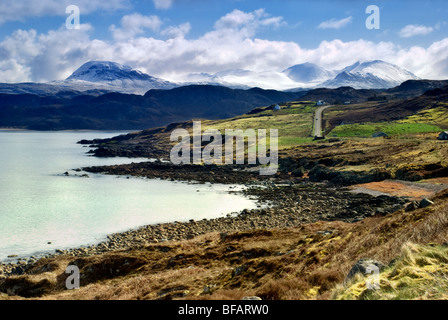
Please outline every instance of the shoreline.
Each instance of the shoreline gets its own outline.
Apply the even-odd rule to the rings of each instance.
[[[4,276],[19,274],[27,267],[32,265],[42,259],[50,259],[65,254],[82,257],[89,255],[100,254],[115,250],[125,249],[129,248],[127,239],[123,238],[123,235],[134,234],[153,228],[158,229],[159,225],[163,228],[171,229],[171,226],[175,226],[181,224],[190,223],[195,219],[189,219],[189,221],[173,221],[142,225],[121,231],[97,236],[103,240],[96,241],[90,244],[82,244],[71,247],[64,247],[46,250],[38,251],[28,254],[23,255],[11,253],[7,258],[0,260],[0,279]],[[235,193],[240,194],[244,197],[249,199],[251,196],[243,193],[248,186],[241,184],[227,185],[228,189],[224,192],[229,193]],[[239,212],[235,212],[223,213],[225,217],[203,219],[197,221],[211,221],[226,218],[235,217],[248,210],[246,208]],[[201,185],[205,183],[201,181],[181,180],[171,180],[174,182]],[[166,241],[174,239],[168,235],[167,239],[161,237],[160,242]],[[123,241],[122,245],[117,245],[117,238]],[[153,239],[152,244],[160,241]],[[257,203],[257,207],[263,207],[263,206]],[[115,242],[116,246],[110,244]],[[156,180],[162,180],[157,177]],[[251,199],[257,201],[258,199]]]
[[[75,252],[80,251],[77,249],[92,249],[94,252],[96,247],[103,243],[108,241],[111,235],[118,235],[139,230],[148,226],[167,225],[179,223],[185,223],[194,219],[184,219],[186,220],[176,221],[156,222],[147,224],[139,225],[111,233],[103,233],[96,236],[97,240],[92,241],[88,244],[82,243],[72,246],[58,247],[50,249],[44,249],[24,254],[17,254],[12,252],[5,258],[0,261],[0,277],[2,274],[2,269],[7,265],[16,265],[22,261],[36,261],[43,258],[50,258],[61,254],[59,252]],[[238,194],[247,199],[252,200],[257,207],[263,207],[255,202],[258,200],[248,195],[244,194],[244,190],[248,187],[242,184],[217,184],[209,183],[210,187],[214,185],[225,187],[225,190],[219,191],[228,194]],[[204,182],[198,181],[175,180],[170,182],[180,183],[192,185],[204,185]],[[223,212],[222,215],[227,217],[236,215],[240,212]],[[212,220],[222,218],[220,217],[216,218],[205,218],[201,220]],[[125,178],[126,176],[117,175],[116,178]],[[163,181],[163,179],[156,178],[152,180],[158,180]],[[134,176],[133,179],[139,179],[139,177]],[[148,162],[152,162],[151,160],[147,160]],[[242,211],[249,209],[245,208]]]
[[[235,232],[262,229],[292,228],[320,221],[339,221],[353,223],[360,221],[367,217],[391,213],[403,208],[407,201],[401,198],[384,196],[376,197],[365,194],[354,195],[348,190],[333,187],[323,184],[307,183],[293,186],[272,184],[268,185],[248,186],[245,190],[235,191],[228,191],[241,193],[247,197],[255,197],[259,208],[250,210],[245,209],[238,213],[227,213],[225,217],[197,220],[191,219],[187,222],[181,222],[175,221],[141,226],[122,232],[106,235],[104,240],[94,244],[65,249],[55,249],[53,253],[47,253],[26,257],[17,257],[16,263],[10,262],[0,262],[0,279],[11,276],[24,274],[42,259],[51,259],[63,256],[75,258],[104,254],[110,252],[142,247],[146,245],[163,242],[188,240],[208,233],[217,232],[224,235],[230,232]],[[361,212],[355,211],[363,204],[365,211]]]

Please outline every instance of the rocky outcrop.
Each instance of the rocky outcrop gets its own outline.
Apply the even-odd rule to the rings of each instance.
[[[372,170],[367,172],[343,171],[338,171],[328,167],[321,165],[317,165],[312,169],[310,170],[309,175],[310,181],[314,182],[327,181],[334,184],[341,185],[349,185],[360,184],[378,181],[382,181],[386,179],[390,179],[391,175],[389,172],[377,169]]]
[[[374,269],[378,270],[379,272],[383,271],[386,267],[382,262],[372,259],[368,258],[362,258],[356,262],[350,270],[345,279],[344,283],[345,285],[349,284],[352,279],[357,275],[364,275],[362,276],[370,275]]]

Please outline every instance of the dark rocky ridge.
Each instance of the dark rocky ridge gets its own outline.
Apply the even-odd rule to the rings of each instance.
[[[167,125],[177,121],[186,121],[196,118],[218,119],[227,118],[242,114],[258,107],[267,106],[280,101],[289,101],[298,99],[304,93],[290,93],[271,90],[254,89],[246,90],[207,85],[193,85],[169,90],[150,90],[144,96],[131,94],[113,93],[108,93],[98,96],[81,95],[77,96],[48,96],[44,97],[34,94],[24,94],[18,95],[0,94],[0,127],[11,127],[38,130],[59,130],[80,129],[103,130],[141,130],[154,127]]]

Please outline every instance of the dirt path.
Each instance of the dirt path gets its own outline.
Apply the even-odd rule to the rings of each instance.
[[[314,124],[314,136],[320,138],[322,137],[322,117],[323,111],[327,109],[328,108],[332,107],[332,105],[327,105],[329,106],[324,106],[317,109],[315,113]]]
[[[375,182],[351,186],[352,192],[359,193],[365,193],[377,196],[378,195],[385,195],[402,197],[406,197],[410,200],[420,200],[424,198],[428,198],[438,192],[448,188],[448,179],[441,180],[439,179],[431,179],[429,180],[425,180],[421,182],[414,182],[395,180],[386,180],[379,182]]]

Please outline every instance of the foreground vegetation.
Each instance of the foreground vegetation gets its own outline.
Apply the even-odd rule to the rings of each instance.
[[[380,274],[377,281],[380,286],[376,289],[369,289],[366,284],[366,280],[373,284],[373,279],[368,279],[368,277],[359,276],[345,287],[339,285],[335,290],[332,298],[336,299],[365,300],[408,300],[413,299],[444,300],[448,300],[448,245],[441,246],[436,244],[422,245],[418,245],[411,243],[406,243],[403,247],[399,255],[391,264],[387,269]]]
[[[447,297],[446,274],[447,270],[448,192],[446,191],[435,196],[433,206],[408,212],[401,210],[389,215],[368,218],[356,223],[344,223],[339,221],[304,224],[297,228],[273,229],[261,229],[223,234],[211,233],[188,240],[151,244],[108,253],[80,258],[65,256],[39,261],[30,274],[10,277],[1,285],[20,290],[22,296],[1,296],[7,299],[21,299],[25,296],[41,299],[240,299],[245,296],[256,295],[263,299],[437,299]],[[389,267],[381,273],[380,291],[366,291],[365,279],[361,278],[353,284],[343,285],[348,272],[356,261],[366,257],[377,260]],[[81,268],[81,289],[72,291],[65,290],[65,268],[71,263]]]

